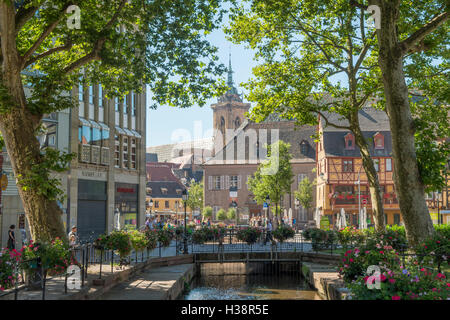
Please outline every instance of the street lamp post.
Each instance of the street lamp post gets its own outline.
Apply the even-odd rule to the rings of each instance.
[[[267,226],[267,220],[269,219],[270,215],[270,199],[269,195],[267,195],[265,201],[266,199],[267,207],[267,211],[266,224]]]
[[[184,240],[183,238],[184,245],[183,254],[187,254],[188,253],[187,240],[187,232],[186,211],[186,207],[188,198],[188,194],[187,189],[184,189],[182,193],[182,198],[184,205]]]

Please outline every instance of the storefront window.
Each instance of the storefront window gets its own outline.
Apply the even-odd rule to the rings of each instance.
[[[116,210],[118,210],[120,214],[120,220],[122,228],[128,230],[132,230],[137,228],[138,224],[137,218],[138,216],[138,203],[137,186],[132,184],[116,183],[115,198],[115,204]]]

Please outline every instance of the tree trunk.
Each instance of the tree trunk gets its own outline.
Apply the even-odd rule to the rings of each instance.
[[[0,13],[1,47],[3,60],[0,71],[0,87],[4,88],[7,94],[2,93],[0,100],[1,109],[6,111],[0,115],[0,129],[3,136],[8,154],[11,160],[12,168],[16,178],[27,178],[32,169],[42,161],[39,143],[35,135],[35,130],[40,121],[41,117],[37,115],[32,115],[28,109],[21,77],[21,60],[17,51],[15,38],[15,20],[14,7],[6,2],[0,1]],[[34,240],[45,241],[53,240],[55,237],[66,238],[61,217],[62,213],[55,200],[51,201],[41,194],[37,188],[23,188],[18,183],[18,190],[30,228],[31,235]]]
[[[32,123],[26,113],[28,112],[22,108],[19,109],[15,108],[7,114],[1,116],[0,121],[0,129],[5,141],[7,151],[11,159],[12,168],[16,177],[26,177],[32,168],[41,161],[40,149],[38,141],[35,136]],[[65,233],[62,220],[62,213],[56,202],[48,199],[43,195],[39,194],[39,190],[28,188],[24,189],[18,184],[18,189],[29,225],[32,239],[42,241],[49,241],[59,237],[65,240]]]
[[[380,232],[385,230],[385,217],[383,205],[383,200],[377,172],[375,168],[373,160],[370,155],[369,147],[359,128],[359,124],[352,130],[355,135],[355,141],[360,149],[362,160],[362,164],[368,179],[369,187],[371,198],[372,209],[375,225],[375,229]]]
[[[405,225],[406,233],[409,243],[414,246],[433,234],[434,230],[431,218],[429,214],[425,199],[425,189],[420,177],[415,150],[414,135],[415,129],[408,98],[408,90],[403,69],[403,52],[399,49],[396,25],[399,13],[399,1],[381,1],[381,29],[377,30],[377,34],[379,46],[379,64],[382,72],[386,102],[386,110],[390,121],[393,149],[393,156],[395,161],[394,170],[394,179],[401,212]]]

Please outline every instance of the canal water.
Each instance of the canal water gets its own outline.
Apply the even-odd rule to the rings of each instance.
[[[211,263],[200,265],[197,275],[189,287],[189,291],[179,298],[186,300],[299,300],[322,300],[315,290],[311,289],[301,276],[300,272],[300,268],[298,264],[276,263],[259,263],[225,263],[221,264]]]

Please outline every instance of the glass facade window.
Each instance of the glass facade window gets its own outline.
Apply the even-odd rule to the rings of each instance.
[[[102,137],[102,146],[106,147],[108,146],[108,142],[109,140],[110,134],[109,130],[105,129],[102,129],[101,133]]]
[[[123,137],[123,141],[122,145],[123,153],[123,168],[128,168],[128,137],[124,136]]]
[[[101,140],[102,142],[101,134],[101,130],[97,128],[92,128],[92,144],[94,145],[101,146]]]
[[[135,116],[136,114],[136,99],[135,94],[133,91],[131,94],[131,108],[132,116]]]
[[[115,110],[117,112],[119,112],[119,98],[117,97],[114,98]]]
[[[78,131],[78,138],[80,143],[82,143],[82,135],[83,137],[82,132],[82,126],[79,126]]]
[[[98,103],[99,107],[103,108],[103,98],[102,85],[100,84],[98,88]]]
[[[118,135],[115,135],[115,167],[120,167],[120,139]]]
[[[89,86],[89,102],[90,104],[94,104],[94,97],[93,86],[91,86],[93,85]]]
[[[92,141],[92,128],[87,126],[82,126],[82,132],[81,143],[84,144],[90,144]]]
[[[80,84],[78,87],[79,102],[80,100],[81,102],[84,101],[84,96],[83,89],[84,91],[83,85]]]
[[[132,169],[136,169],[136,139],[131,139],[131,167]]]
[[[127,114],[128,105],[127,102],[127,95],[125,95],[123,101],[123,113],[126,114]]]

